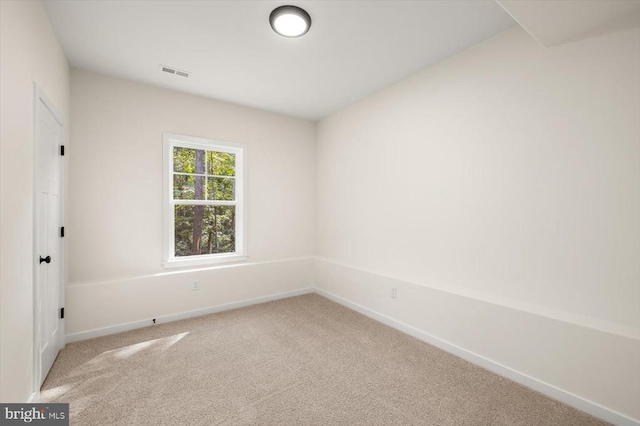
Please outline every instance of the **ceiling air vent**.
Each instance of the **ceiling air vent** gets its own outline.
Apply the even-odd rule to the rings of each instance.
[[[182,71],[177,69],[162,65],[160,65],[160,67],[161,71],[167,73],[172,74],[186,78],[190,76],[190,72]]]

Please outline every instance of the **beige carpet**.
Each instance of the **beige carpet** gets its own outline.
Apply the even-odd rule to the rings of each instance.
[[[70,402],[71,425],[304,425],[595,425],[603,422],[410,337],[317,295],[306,295],[240,309],[147,328],[68,345],[59,355],[43,387],[43,400],[47,402]]]

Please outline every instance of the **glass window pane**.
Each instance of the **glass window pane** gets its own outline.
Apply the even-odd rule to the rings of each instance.
[[[228,253],[235,252],[235,206],[209,206],[175,205],[175,257],[220,253]]]
[[[205,174],[205,159],[207,151],[178,147],[173,147],[173,154],[174,172],[183,173],[190,173]]]
[[[235,200],[235,179],[231,178],[207,177],[207,200],[218,200],[231,201]]]
[[[188,175],[173,175],[173,198],[177,200],[205,200],[204,196],[206,192],[204,176]]]
[[[195,168],[196,150],[192,149],[177,147],[173,147],[173,172],[191,173],[195,173]]]
[[[235,154],[231,153],[212,151],[207,151],[207,170],[209,175],[232,176],[235,176]]]

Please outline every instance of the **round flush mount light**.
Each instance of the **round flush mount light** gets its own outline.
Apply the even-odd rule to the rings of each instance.
[[[311,19],[309,14],[304,10],[295,6],[287,5],[278,7],[271,12],[269,19],[272,29],[281,36],[292,38],[299,37],[307,33],[311,25]]]

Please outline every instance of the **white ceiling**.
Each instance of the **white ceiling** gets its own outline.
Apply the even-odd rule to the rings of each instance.
[[[600,0],[596,1],[574,0],[558,0],[550,1],[528,0],[496,0],[500,5],[527,31],[542,44],[549,47],[630,27],[640,25],[640,0]]]
[[[513,19],[493,0],[449,1],[270,1],[92,1],[82,0],[62,1],[44,0],[45,7],[65,52],[72,66],[294,116],[316,120],[514,25]],[[267,21],[273,8],[284,4],[293,4],[304,8],[312,16],[312,27],[308,34],[298,39],[287,39],[274,34]],[[192,72],[188,79],[159,72],[160,64]]]

